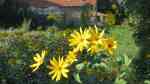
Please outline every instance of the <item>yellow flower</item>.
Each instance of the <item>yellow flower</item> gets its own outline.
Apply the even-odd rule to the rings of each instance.
[[[105,39],[104,42],[104,47],[108,52],[110,55],[113,55],[113,50],[117,48],[117,42],[112,39],[113,38],[107,38],[109,39]]]
[[[32,72],[36,71],[40,66],[41,65],[43,64],[45,56],[47,52],[46,50],[43,50],[41,54],[41,55],[37,53],[36,56],[33,57],[33,61],[34,59],[35,63],[29,66],[34,69],[33,70]]]
[[[90,38],[88,39],[89,43],[88,53],[89,52],[92,54],[99,52],[101,49],[102,44],[103,46],[102,42],[103,43],[102,41],[104,36],[104,31],[100,32],[99,32],[97,27],[95,26],[94,30],[93,28],[91,28],[89,29],[90,33]]]
[[[51,65],[47,67],[52,70],[49,72],[49,75],[52,75],[52,80],[56,80],[57,81],[61,79],[61,75],[62,76],[66,78],[68,78],[67,72],[68,74],[69,70],[66,68],[70,65],[68,63],[64,61],[63,56],[61,59],[60,56],[58,60],[57,61],[54,57],[51,61],[50,59],[50,63]]]
[[[93,44],[102,43],[102,40],[104,36],[104,31],[100,32],[102,33],[99,32],[97,27],[96,26],[93,28],[90,27],[89,29],[90,33],[90,38],[87,40],[91,41],[89,42]]]
[[[91,45],[89,49],[88,50],[89,53],[92,54],[98,53],[100,50],[100,46],[98,45]]]
[[[74,51],[69,51],[69,52],[66,57],[66,63],[67,61],[70,65],[71,64],[76,61],[77,61],[77,53]]]
[[[70,39],[69,37],[70,46],[76,47],[79,51],[82,51],[83,49],[88,47],[89,42],[86,40],[90,37],[89,30],[85,30],[83,31],[80,27],[80,31],[78,32],[79,31],[74,31],[74,33],[72,33]]]

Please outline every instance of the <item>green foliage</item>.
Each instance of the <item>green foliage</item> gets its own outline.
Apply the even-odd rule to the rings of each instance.
[[[149,12],[150,8],[150,2],[147,0],[137,0],[136,2],[132,0],[127,0],[126,5],[127,3],[128,9],[130,13],[131,14],[136,16],[136,19],[138,19],[138,23],[135,26],[136,30],[135,33],[136,41],[139,47],[140,47],[140,51],[139,56],[135,61],[136,70],[137,74],[136,74],[138,79],[142,81],[142,82],[147,79],[150,79],[150,76],[147,74],[150,74],[150,64],[149,64],[150,62],[148,57],[147,57],[150,52],[150,32],[149,34],[150,28],[150,22],[149,24],[150,18],[150,10]]]
[[[29,31],[30,29],[31,24],[31,20],[27,20],[25,19],[21,25],[22,26],[18,26],[17,30],[18,29],[21,31]]]
[[[115,84],[127,84],[127,82],[125,80],[121,79],[116,79]]]
[[[51,56],[58,54],[63,54],[65,53],[65,49],[67,49],[65,38],[62,38],[63,34],[63,32],[62,32],[55,34],[55,33],[59,31],[51,32],[49,31],[51,30],[45,31],[34,31],[28,32],[20,30],[15,30],[13,31],[10,30],[6,31],[1,31],[0,34],[0,60],[1,58],[0,65],[0,83],[3,84],[25,84],[34,84],[32,83],[41,84],[48,84],[49,82],[53,84],[56,84],[52,81],[51,81],[47,74],[44,74],[45,70],[41,70],[36,73],[31,73],[32,70],[31,70],[29,66],[32,62],[28,59],[32,59],[32,57],[35,53],[40,51],[44,49],[50,49],[51,52],[50,55]],[[64,51],[59,53],[55,51],[59,51],[60,50],[58,49],[63,47],[64,49],[61,50]]]
[[[135,29],[134,31],[132,27],[123,25],[124,26],[111,26],[113,27],[109,29],[110,35],[114,37],[117,40],[118,44],[118,49],[116,51],[115,56],[117,57],[116,60],[117,60],[119,65],[116,66],[120,67],[120,71],[123,76],[123,78],[124,78],[129,81],[127,82],[133,84],[131,83],[134,83],[132,82],[136,80],[135,76],[135,72],[136,68],[133,67],[133,63],[135,59],[136,59],[139,52],[139,47],[137,47],[137,44],[136,46],[135,41],[133,36]]]
[[[132,84],[134,81],[134,76],[133,72],[134,70],[131,65],[133,60],[136,56],[138,52],[138,47],[136,46],[132,35],[133,35],[134,32],[130,26],[111,26],[113,27],[109,29],[109,34],[107,35],[111,36],[116,39],[118,43],[118,47],[115,53],[115,55],[109,58],[109,57],[103,54],[96,54],[94,58],[90,57],[90,55],[84,53],[82,57],[81,55],[81,60],[85,60],[85,62],[82,62],[76,65],[76,69],[78,70],[74,72],[76,72],[74,77],[78,83],[84,83],[86,84],[88,80],[88,83],[91,83],[90,80],[96,80],[92,82],[95,83],[95,81],[99,80],[102,81],[98,83],[103,83],[105,84],[105,81],[111,81],[111,83],[113,82],[116,84],[125,84],[130,83]],[[85,56],[86,58],[84,59],[83,57]],[[115,81],[112,80],[116,79],[115,80]],[[83,76],[84,73],[84,78]]]
[[[109,31],[110,32],[110,36],[111,36],[117,40],[118,42],[118,48],[115,54],[117,56],[127,55],[128,56],[131,58],[131,57],[135,57],[137,54],[139,50],[140,49],[136,46],[135,41],[133,37],[134,31],[130,26],[126,26],[124,25],[122,26],[112,26]]]
[[[69,49],[68,44],[66,38],[66,36],[68,36],[72,30],[67,29],[65,30],[59,30],[56,28],[49,28],[45,31],[31,31],[25,30],[26,26],[21,26],[24,27],[17,30],[13,30],[1,31],[0,34],[0,60],[1,58],[0,65],[0,83],[4,84],[8,84],[12,83],[17,84],[66,84],[82,84],[95,83],[93,84],[100,83],[105,84],[109,83],[110,84],[114,82],[117,84],[126,84],[125,80],[124,78],[128,77],[130,70],[129,66],[131,61],[135,56],[138,50],[134,43],[132,36],[132,31],[127,27],[124,28],[120,27],[115,27],[110,29],[110,35],[113,35],[119,43],[118,48],[115,54],[115,57],[110,57],[110,58],[102,54],[97,54],[97,56],[93,57],[89,54],[85,54],[85,52],[83,52],[84,57],[83,55],[79,61],[80,62],[75,62],[76,66],[70,71],[74,74],[73,75],[69,74],[69,79],[65,80],[62,80],[58,82],[52,81],[50,77],[48,76],[47,71],[45,66],[40,66],[41,69],[33,73],[29,66],[31,63],[32,65],[32,58],[34,54],[44,49],[48,49],[49,53],[47,57],[46,56],[46,61],[48,61],[49,57],[54,56],[62,56],[66,54]],[[121,39],[124,38],[128,38],[128,40],[126,39]],[[115,81],[115,78],[119,78],[117,79]],[[126,49],[130,49],[131,50],[126,50]],[[120,74],[119,76],[117,75]]]
[[[144,83],[145,84],[150,84],[150,81],[149,80],[145,80]]]
[[[111,13],[112,12],[107,12],[105,18],[104,17],[105,21],[106,24],[112,26],[110,25],[115,25],[116,23],[116,18],[115,14]]]
[[[55,13],[50,12],[52,13],[49,13],[48,17],[47,15],[47,19],[51,25],[51,26],[56,25],[60,25],[60,26],[64,25],[63,20],[63,16]]]
[[[81,81],[79,73],[74,73],[74,77],[76,81],[80,84],[82,84],[82,81]]]

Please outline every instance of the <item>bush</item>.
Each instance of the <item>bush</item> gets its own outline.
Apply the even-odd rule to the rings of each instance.
[[[41,71],[36,72],[38,73],[32,73],[30,68],[29,65],[30,65],[32,60],[30,60],[35,53],[40,51],[41,50],[46,49],[50,49],[50,51],[54,51],[49,54],[51,55],[58,54],[56,55],[64,54],[67,48],[65,40],[65,38],[63,38],[63,32],[57,33],[56,34],[57,30],[51,30],[53,29],[46,31],[35,31],[29,32],[17,30],[13,31],[1,31],[0,34],[0,60],[1,58],[0,65],[0,83],[3,84],[43,84],[48,84],[48,83],[50,80],[51,79],[45,74]],[[61,50],[61,52],[60,53],[56,53],[56,51],[60,51],[60,48]],[[51,81],[52,84],[56,84],[54,83]],[[62,48],[66,48],[64,49],[62,49]]]

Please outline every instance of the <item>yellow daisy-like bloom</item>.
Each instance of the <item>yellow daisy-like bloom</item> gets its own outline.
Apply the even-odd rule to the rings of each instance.
[[[45,56],[47,52],[46,50],[43,50],[40,56],[39,52],[38,54],[37,52],[36,56],[33,57],[33,61],[34,59],[35,63],[29,66],[34,69],[33,70],[32,72],[36,71],[40,66],[41,65],[43,64]]]
[[[98,45],[91,45],[89,49],[88,50],[89,53],[92,54],[98,53],[100,50],[100,45],[96,44]]]
[[[96,25],[94,29],[91,28],[89,29],[90,33],[90,38],[88,39],[90,44],[88,49],[88,53],[89,52],[92,54],[99,52],[101,49],[102,44],[103,45],[102,39],[103,40],[104,35],[104,31],[100,32],[99,33],[97,26],[96,28]]]
[[[68,78],[67,72],[68,74],[69,70],[66,68],[70,65],[68,63],[64,61],[63,57],[60,58],[60,56],[58,60],[57,61],[54,57],[51,61],[50,59],[50,63],[51,65],[47,67],[52,70],[49,72],[49,75],[52,75],[52,80],[60,81],[59,80],[61,79],[61,75],[62,76],[66,78]]]
[[[104,47],[108,52],[110,55],[113,55],[113,50],[117,48],[117,42],[112,39],[113,38],[107,38],[109,39],[105,39],[104,42]]]
[[[85,30],[83,31],[80,27],[80,31],[78,32],[79,31],[74,31],[74,33],[72,33],[70,38],[69,39],[70,44],[68,45],[75,47],[80,51],[84,50],[83,49],[88,47],[89,42],[86,40],[90,37],[89,30]]]
[[[72,64],[73,62],[77,61],[77,53],[74,51],[69,51],[69,52],[66,57],[66,62],[68,62],[68,64]]]

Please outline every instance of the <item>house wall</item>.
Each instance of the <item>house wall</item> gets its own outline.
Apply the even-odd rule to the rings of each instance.
[[[80,22],[81,12],[80,7],[65,7],[64,9],[63,7],[64,15],[64,20],[66,25],[80,25],[81,20]]]
[[[70,2],[75,6],[70,6],[71,4],[67,5],[69,6],[64,6],[58,4],[52,3],[54,2],[50,3],[50,1],[46,0],[25,0],[30,6],[31,12],[32,10],[34,14],[37,14],[41,16],[45,15],[44,16],[48,15],[48,13],[52,12],[57,14],[61,14],[64,20],[63,21],[64,24],[67,25],[73,25],[77,26],[81,24],[81,10],[80,6],[76,6],[75,7],[76,3]],[[81,5],[79,2],[77,5]],[[92,0],[91,2],[93,2]]]

